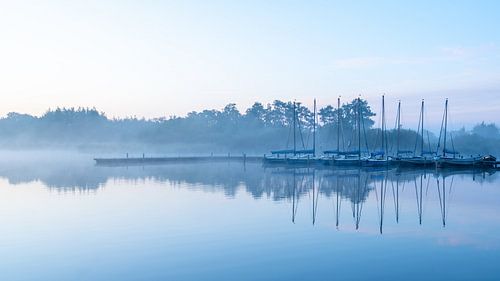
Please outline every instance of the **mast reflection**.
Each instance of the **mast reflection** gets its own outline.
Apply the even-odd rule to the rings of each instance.
[[[455,173],[435,173],[431,170],[408,171],[390,170],[377,171],[358,169],[344,170],[320,170],[295,168],[293,169],[275,169],[267,176],[275,178],[271,181],[277,183],[282,182],[277,177],[287,178],[288,174],[292,176],[283,181],[290,185],[292,189],[292,223],[296,222],[299,200],[307,196],[312,203],[312,224],[315,225],[318,221],[318,214],[321,198],[332,198],[333,214],[336,230],[341,229],[341,217],[343,201],[348,201],[354,229],[360,230],[362,222],[363,212],[371,212],[375,210],[364,210],[371,193],[374,200],[378,218],[378,233],[383,234],[387,210],[386,205],[387,200],[392,200],[394,211],[395,223],[399,224],[401,212],[401,195],[405,194],[408,198],[414,191],[418,225],[422,225],[424,220],[425,203],[429,200],[428,193],[432,177],[436,181],[437,191],[436,198],[439,203],[442,227],[446,226],[450,194],[452,189]],[[406,195],[404,186],[409,183],[413,186]],[[280,190],[276,185],[275,189]],[[468,175],[463,173],[460,175]]]

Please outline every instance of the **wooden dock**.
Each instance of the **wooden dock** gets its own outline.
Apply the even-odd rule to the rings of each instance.
[[[168,157],[136,157],[114,158],[94,158],[97,165],[106,166],[118,166],[151,165],[186,163],[213,162],[244,162],[242,163],[251,162],[262,162],[263,158],[262,156],[248,156],[245,154],[241,155],[212,156],[190,156]]]
[[[293,163],[281,163],[277,164],[269,163],[265,163],[263,156],[247,156],[246,154],[234,155],[229,154],[223,156],[219,155],[215,156],[189,156],[167,157],[143,157],[106,158],[93,158],[98,166],[131,166],[152,165],[192,163],[215,162],[236,162],[245,163],[249,162],[258,163],[263,163],[271,165],[295,167],[297,165]],[[323,162],[316,159],[307,160],[307,163],[299,163],[303,165],[301,166],[314,167],[325,165]],[[488,162],[490,168],[498,170],[500,167],[500,161]]]

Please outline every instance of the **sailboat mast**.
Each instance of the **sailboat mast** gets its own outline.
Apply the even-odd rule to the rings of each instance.
[[[385,159],[385,102],[384,95],[382,95],[382,150],[383,156]]]
[[[421,111],[421,156],[425,155],[424,154],[424,101],[422,98]]]
[[[314,107],[313,112],[314,110],[313,117],[314,117],[313,124],[313,155],[315,158],[316,146],[316,99],[314,99]]]
[[[398,104],[397,121],[397,149],[396,156],[400,157],[399,156],[400,146],[400,136],[401,120],[401,116],[400,118],[401,112],[401,101],[399,101]]]
[[[296,103],[294,100],[293,105],[293,152],[295,156],[296,154]]]
[[[337,153],[341,152],[340,151],[340,124],[341,120],[340,113],[340,97],[338,97],[337,112]]]
[[[447,130],[448,108],[448,99],[446,99],[445,104],[445,118],[444,135],[443,153],[443,157],[446,157],[446,144],[447,134]]]
[[[358,159],[361,160],[361,114],[360,103],[361,101],[359,97],[358,98],[357,106],[358,116],[358,152]]]

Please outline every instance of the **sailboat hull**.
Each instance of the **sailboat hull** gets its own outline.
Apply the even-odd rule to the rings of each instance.
[[[285,165],[287,162],[287,158],[269,157],[264,157],[263,162],[266,165]]]
[[[325,164],[333,166],[346,167],[356,167],[361,165],[361,161],[358,159],[347,159],[341,158],[339,159],[333,159],[329,160],[326,162],[324,162]]]
[[[304,166],[315,165],[319,163],[319,159],[318,159],[314,157],[294,157],[292,158],[288,158],[286,162],[287,165],[302,166]]]
[[[391,165],[392,163],[392,161],[387,159],[380,159],[382,160],[374,159],[368,159],[361,161],[361,166],[366,167],[386,167]]]
[[[440,158],[436,160],[436,163],[438,167],[443,168],[449,167],[450,168],[460,168],[481,167],[487,167],[488,163],[483,162],[481,158],[482,157],[474,157],[472,158]]]
[[[410,157],[412,158],[402,158],[395,160],[399,165],[404,166],[427,167],[430,167],[434,165],[435,165],[435,160],[430,158],[414,157]]]

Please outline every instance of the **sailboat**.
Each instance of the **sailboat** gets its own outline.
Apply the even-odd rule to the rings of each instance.
[[[293,102],[293,119],[292,123],[293,135],[293,149],[287,149],[275,150],[271,151],[271,155],[264,155],[264,164],[286,164],[289,157],[292,156],[296,155],[297,150],[296,147],[296,104],[297,103]]]
[[[385,110],[385,98],[382,94],[382,100],[381,135],[381,150],[371,153],[370,157],[361,162],[363,166],[376,167],[384,166],[388,166],[392,161],[387,157],[387,138],[386,133]]]
[[[471,157],[456,156],[460,154],[454,150],[447,149],[447,141],[448,109],[448,98],[445,102],[445,107],[443,119],[442,123],[441,132],[443,132],[443,127],[445,132],[439,137],[437,153],[439,151],[441,140],[441,136],[443,136],[443,148],[440,156],[436,156],[436,159],[435,159],[437,167],[445,168],[446,167],[461,168],[465,168],[478,167],[483,166],[483,157],[479,156]],[[453,147],[453,141],[452,144]],[[444,127],[443,126],[444,122]]]
[[[358,150],[350,151],[343,151],[340,149],[341,127],[342,122],[340,114],[340,96],[337,100],[337,150],[326,150],[322,152],[326,155],[321,159],[323,164],[327,165],[342,166],[359,166],[361,162],[361,110],[360,106],[361,100],[360,98],[357,99],[356,122],[356,128],[358,139]]]
[[[287,158],[286,163],[290,165],[310,165],[316,163],[316,99],[314,99],[313,112],[313,133],[312,148],[310,149],[303,148],[302,150],[296,150],[296,142],[295,138],[296,138],[295,128],[298,121],[296,110],[294,105],[294,123],[293,121],[294,127],[294,156]],[[299,124],[299,133],[302,134]],[[303,140],[302,145],[304,146]]]
[[[271,151],[271,155],[264,155],[264,164],[296,165],[297,164],[310,164],[311,160],[313,160],[315,153],[315,142],[316,120],[316,100],[314,100],[314,114],[313,137],[313,149],[307,149],[297,150],[297,127],[299,127],[299,132],[301,135],[300,126],[298,123],[297,112],[297,103],[293,101],[293,111],[292,124],[291,128],[293,131],[293,149],[289,149],[275,150]]]
[[[400,151],[399,149],[400,123],[400,102],[398,108],[398,136],[396,160],[400,165],[407,166],[422,166],[420,167],[430,166],[434,165],[434,157],[432,157],[433,152],[424,150],[424,100],[422,99],[418,129],[417,130],[417,138],[415,143],[415,147],[414,151]],[[417,155],[417,146],[420,140],[420,153],[421,154]],[[409,157],[404,155],[404,154],[408,155],[408,153],[413,153],[413,155]]]
[[[350,151],[340,151],[339,137],[337,141],[338,148],[336,153],[336,157],[333,158],[332,164],[336,166],[360,166],[362,161],[361,148],[361,131],[362,121],[361,104],[361,100],[358,96],[357,102],[356,123],[356,127],[358,142],[358,150]],[[340,110],[338,110],[338,114],[339,126],[340,124]],[[339,100],[338,106],[340,106],[340,98]]]
[[[351,151],[349,152],[341,150],[340,146],[341,140],[341,134],[342,136],[342,144],[343,142],[343,131],[341,131],[342,122],[341,118],[340,101],[340,96],[337,103],[337,145],[336,150],[327,150],[322,152],[326,155],[321,158],[321,162],[326,165],[352,166],[356,166],[359,165],[359,159],[357,151]],[[358,120],[356,117],[356,126],[358,127]],[[361,132],[358,128],[358,134]]]

